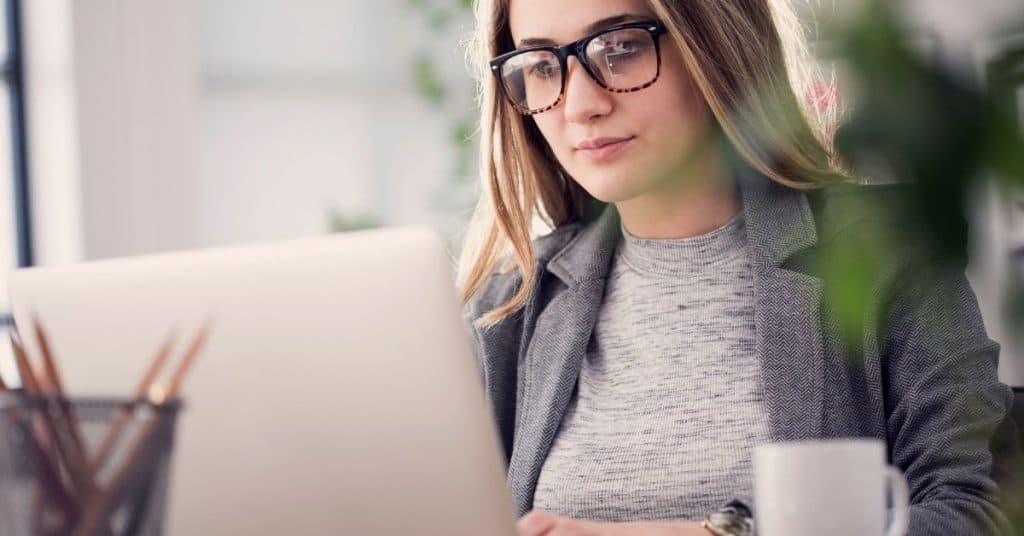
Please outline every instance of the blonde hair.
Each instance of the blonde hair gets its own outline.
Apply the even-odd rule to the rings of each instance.
[[[816,76],[801,25],[787,0],[647,0],[657,17],[664,22],[692,79],[708,105],[729,147],[751,168],[790,188],[812,189],[841,179],[832,167],[831,128],[834,117],[795,95],[807,96]],[[477,319],[477,326],[494,325],[523,306],[536,280],[533,224],[536,215],[552,228],[589,218],[596,201],[564,171],[531,118],[519,114],[501,97],[495,80],[487,68],[487,60],[514,48],[508,20],[508,0],[475,0],[477,30],[469,50],[479,82],[481,196],[467,230],[460,259],[458,282],[464,303],[469,301],[494,271],[514,265],[523,279],[513,297]]]

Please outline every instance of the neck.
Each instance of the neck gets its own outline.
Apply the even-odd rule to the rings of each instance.
[[[674,181],[668,191],[653,192],[616,204],[623,224],[627,231],[638,238],[651,239],[686,238],[703,235],[729,222],[740,209],[735,180],[720,173],[701,174],[702,178],[690,178]]]

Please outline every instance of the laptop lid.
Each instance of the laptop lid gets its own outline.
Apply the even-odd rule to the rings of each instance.
[[[208,342],[182,390],[187,405],[177,428],[167,528],[168,534],[514,534],[514,516],[497,435],[484,398],[481,377],[455,292],[450,262],[440,236],[425,228],[395,228],[281,242],[90,262],[66,267],[23,269],[12,274],[9,287],[16,321],[25,330],[35,313],[48,331],[69,395],[129,395],[167,334],[177,332],[176,357],[207,318],[213,326]],[[22,336],[31,355],[40,355],[32,337]]]

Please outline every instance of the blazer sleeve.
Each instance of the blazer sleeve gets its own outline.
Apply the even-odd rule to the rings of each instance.
[[[892,462],[906,474],[911,496],[910,536],[965,534],[1009,534],[1009,524],[998,506],[999,491],[992,477],[993,457],[988,443],[1012,404],[1012,390],[997,380],[998,344],[988,338],[975,296],[959,264],[933,262],[926,265],[906,270],[889,294],[891,298],[879,328],[885,335],[881,350],[887,436]]]

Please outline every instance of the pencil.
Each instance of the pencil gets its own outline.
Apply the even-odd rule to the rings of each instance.
[[[29,447],[37,460],[43,483],[48,489],[50,494],[57,502],[58,507],[62,510],[69,524],[73,524],[79,516],[79,506],[74,496],[63,485],[58,470],[42,445],[43,441],[32,430],[31,421],[28,425],[29,435]],[[21,346],[11,333],[9,336],[21,380],[23,393],[30,396],[35,394],[35,384],[27,358]],[[53,431],[54,427],[45,411],[41,411],[39,416],[43,423],[43,429]],[[23,420],[19,412],[13,407],[7,414],[20,428]],[[29,407],[30,413],[33,408]]]
[[[69,429],[76,451],[76,455],[81,457],[85,462],[85,449],[78,423],[64,393],[64,388],[45,332],[37,317],[33,315],[33,325],[42,356],[44,369],[46,373],[47,385],[57,395],[59,404],[64,418],[68,420]]]
[[[142,476],[140,470],[159,453],[160,444],[156,433],[165,429],[166,411],[166,402],[176,397],[185,377],[207,340],[211,324],[208,320],[190,343],[183,358],[174,372],[168,387],[159,397],[151,397],[151,401],[156,407],[156,411],[151,419],[136,436],[129,449],[125,462],[115,474],[108,485],[101,487],[84,509],[81,522],[74,532],[76,536],[92,535],[120,502],[123,495],[134,481]],[[155,391],[152,384],[150,392]]]
[[[56,417],[52,422],[57,425],[54,432],[55,441],[62,452],[77,493],[82,501],[87,501],[89,496],[95,492],[95,481],[89,467],[80,431],[69,402],[64,394],[61,380],[57,370],[49,342],[43,329],[37,318],[33,315],[33,328],[40,348],[47,377],[47,382],[51,387],[48,392],[41,389],[38,381],[34,379],[36,391],[46,395],[56,408]],[[31,377],[31,368],[28,373]]]
[[[130,420],[132,413],[126,408],[119,411],[115,421],[108,430],[90,461],[90,466],[94,472],[99,472],[123,433],[125,427]],[[170,355],[175,337],[175,333],[171,333],[160,348],[143,376],[136,389],[135,396],[137,400],[145,397],[149,388]]]
[[[184,357],[172,376],[167,395],[170,398],[175,397],[179,391],[186,375],[205,344],[212,326],[212,321],[208,320],[201,328],[188,347]]]

